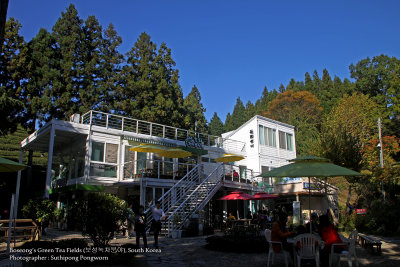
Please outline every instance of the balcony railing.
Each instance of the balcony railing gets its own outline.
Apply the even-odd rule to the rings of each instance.
[[[148,159],[142,159],[138,160],[125,162],[123,167],[124,171],[124,180],[128,179],[141,178],[146,177],[146,178],[169,179],[178,180],[185,176],[188,172],[194,168],[195,164],[183,163],[176,163],[169,161],[156,160]]]
[[[82,115],[81,119],[81,123],[104,127],[110,129],[114,129],[147,135],[154,137],[159,137],[172,140],[185,141],[189,136],[201,141],[204,146],[223,148],[230,151],[241,152],[245,152],[245,144],[244,142],[196,132],[156,123],[139,120],[92,110]]]

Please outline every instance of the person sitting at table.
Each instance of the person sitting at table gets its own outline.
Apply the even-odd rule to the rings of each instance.
[[[292,235],[292,232],[291,232],[286,229],[287,215],[284,213],[279,213],[275,221],[272,225],[271,236],[271,241],[275,241],[282,242],[283,249],[287,251],[291,254],[292,254],[292,250],[290,245],[288,244],[287,239],[288,236]],[[280,252],[281,248],[279,244],[272,244],[273,248],[275,252]]]
[[[326,215],[321,215],[319,218],[320,226],[319,230],[319,234],[322,240],[325,241],[325,246],[323,250],[321,252],[321,259],[322,263],[323,263],[328,264],[329,256],[329,252],[330,254],[332,244],[337,243],[343,243],[343,242],[340,237],[337,230],[334,225],[330,222],[329,217]],[[344,246],[335,246],[335,253],[340,253],[344,248]],[[324,264],[322,265],[325,266]]]

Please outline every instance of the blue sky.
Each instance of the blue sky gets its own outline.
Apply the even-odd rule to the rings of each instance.
[[[312,0],[274,1],[238,1],[234,0],[220,1],[161,0],[155,1],[117,0],[113,1],[97,0],[78,0],[74,1],[54,0],[11,0],[9,4],[8,17],[12,16],[19,20],[23,26],[21,33],[27,42],[37,34],[41,27],[50,30],[70,2],[75,5],[81,18],[86,19],[88,15],[95,15],[104,28],[112,22],[124,42],[119,50],[124,54],[131,48],[141,32],[147,32],[157,44],[164,42],[172,49],[173,57],[180,72],[180,83],[183,89],[184,95],[188,94],[194,84],[199,88],[206,111],[206,119],[210,119],[215,111],[224,122],[227,113],[232,112],[237,96],[245,103],[249,100],[254,103],[260,96],[264,86],[271,90],[279,87],[280,83],[287,85],[290,79],[304,80],[305,71],[312,73],[315,68],[322,76],[322,69],[327,68],[332,78],[336,75],[342,78],[349,77],[348,66],[364,58],[384,54],[400,58],[400,1],[339,0],[331,1]]]

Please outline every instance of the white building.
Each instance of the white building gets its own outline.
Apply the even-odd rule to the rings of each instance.
[[[220,137],[173,127],[95,111],[91,111],[85,114],[72,116],[70,121],[53,120],[21,142],[21,153],[30,150],[48,152],[48,163],[46,181],[46,196],[52,195],[63,203],[69,198],[84,195],[86,191],[103,191],[114,194],[125,200],[146,206],[152,200],[160,200],[163,208],[168,215],[168,230],[179,229],[196,213],[206,210],[205,216],[211,221],[215,214],[223,211],[223,215],[236,207],[226,201],[216,201],[217,198],[231,191],[240,189],[248,193],[260,191],[277,192],[289,196],[295,196],[294,200],[301,201],[299,197],[305,190],[298,185],[290,188],[286,185],[302,184],[302,179],[276,180],[269,178],[263,180],[256,176],[266,171],[287,164],[289,160],[296,157],[294,126],[276,121],[260,116],[255,116],[236,130],[224,134]],[[178,147],[191,152],[192,156],[185,158],[163,158],[154,153],[134,152],[130,148],[144,143],[154,144],[167,148]],[[243,160],[230,164],[215,163],[215,159],[227,153],[243,156]],[[254,202],[241,204],[240,217],[245,216],[248,208],[255,210]],[[288,205],[292,202],[281,202]]]

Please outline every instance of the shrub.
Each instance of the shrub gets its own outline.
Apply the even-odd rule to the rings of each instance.
[[[55,217],[55,213],[56,207],[55,203],[52,201],[47,199],[43,200],[38,199],[32,200],[31,198],[27,204],[23,206],[22,211],[24,217],[27,218],[32,219],[38,222],[41,227],[43,226],[46,227],[47,223]]]
[[[125,201],[109,194],[101,193],[92,193],[88,195],[88,200],[84,208],[85,212],[82,214],[83,234],[90,237],[94,244],[94,246],[105,247],[114,236],[114,232],[118,230],[120,221],[124,221],[129,217],[128,208]]]

